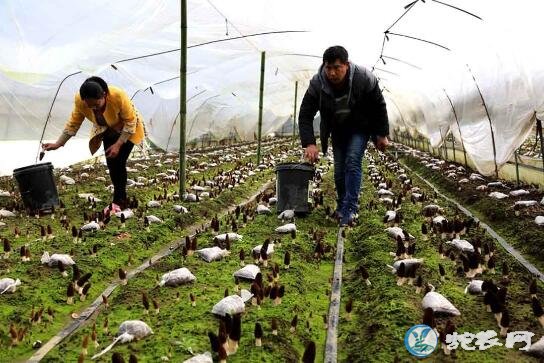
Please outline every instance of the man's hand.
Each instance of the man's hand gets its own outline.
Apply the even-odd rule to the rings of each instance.
[[[389,144],[389,142],[387,136],[377,136],[376,143],[376,145],[375,145],[378,150],[384,152],[387,147]]]
[[[309,144],[304,150],[304,157],[308,159],[310,163],[315,163],[319,158],[319,152],[317,146],[314,144]]]
[[[106,150],[106,157],[109,158],[114,158],[118,155],[122,144],[119,142],[117,142],[112,145]]]
[[[55,150],[59,148],[64,145],[61,145],[55,142],[56,143],[43,143],[42,145],[42,149],[45,151]]]

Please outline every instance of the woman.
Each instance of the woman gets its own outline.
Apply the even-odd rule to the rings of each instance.
[[[93,122],[89,146],[92,155],[100,148],[103,141],[107,164],[114,189],[113,203],[123,210],[127,205],[126,185],[127,181],[126,162],[134,145],[141,143],[144,137],[144,131],[143,122],[138,112],[124,91],[114,86],[109,86],[101,77],[90,77],[81,85],[79,93],[75,95],[75,102],[73,111],[70,119],[66,124],[63,132],[55,143],[46,143],[41,146],[45,151],[57,149],[65,144],[70,138],[76,134],[85,118]]]

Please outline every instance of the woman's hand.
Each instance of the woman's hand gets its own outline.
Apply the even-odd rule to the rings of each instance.
[[[64,145],[59,144],[55,142],[56,143],[44,143],[42,144],[42,148],[44,151],[48,151],[55,150]]]
[[[119,153],[122,143],[118,142],[117,142],[112,145],[106,150],[106,157],[109,158],[115,158]]]
[[[319,159],[319,152],[316,145],[312,144],[309,144],[304,150],[304,155],[309,161],[309,162],[313,164],[314,163]]]
[[[384,152],[389,144],[388,138],[385,136],[377,136],[376,147],[379,150],[383,152]]]

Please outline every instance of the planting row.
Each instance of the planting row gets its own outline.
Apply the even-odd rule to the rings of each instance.
[[[443,200],[395,161],[383,154],[371,154],[365,162],[365,184],[362,191],[359,222],[348,234],[342,300],[343,312],[340,322],[339,349],[342,361],[398,361],[412,358],[405,345],[405,335],[412,326],[424,323],[432,328],[415,345],[416,337],[409,335],[406,344],[424,356],[430,354],[432,360],[451,361],[458,359],[469,362],[524,361],[532,360],[524,349],[532,338],[531,354],[540,355],[544,353],[540,339],[542,335],[542,286],[511,256],[505,251],[472,219],[465,217],[456,207]],[[517,335],[513,333],[528,331],[528,335]]]
[[[321,176],[329,167],[325,165],[318,170],[313,192],[313,211],[306,216],[297,216],[290,210],[276,214],[274,190],[266,190],[254,202],[238,208],[224,217],[212,216],[211,222],[194,236],[186,237],[186,242],[169,256],[160,260],[113,293],[97,315],[46,357],[43,361],[55,361],[63,357],[72,360],[97,354],[98,361],[110,361],[114,355],[128,360],[131,355],[141,361],[182,361],[190,358],[194,362],[228,361],[237,362],[290,362],[322,360],[325,340],[331,277],[335,252],[336,223],[326,216],[327,210],[322,206]],[[142,330],[133,329],[109,351],[102,350],[114,341],[115,334],[124,330],[131,320]]]
[[[101,293],[109,283],[122,280],[129,270],[140,264],[166,245],[181,237],[186,227],[201,222],[211,215],[210,211],[222,209],[247,197],[272,176],[272,165],[288,158],[286,143],[276,141],[265,145],[263,165],[253,165],[250,145],[191,156],[188,185],[192,188],[180,199],[177,189],[177,171],[173,169],[177,162],[172,155],[154,154],[147,158],[130,160],[129,167],[131,209],[107,218],[102,211],[111,198],[111,188],[107,187],[104,165],[99,163],[78,166],[58,171],[59,196],[63,203],[53,214],[44,216],[26,216],[11,179],[3,178],[1,182],[3,191],[0,234],[3,244],[3,253],[0,262],[0,307],[0,346],[5,347],[0,354],[1,359],[9,360],[27,357],[60,330],[96,298],[100,298]]]
[[[398,146],[406,153],[401,153],[400,160],[422,176],[437,185],[443,192],[471,210],[480,219],[488,224],[520,252],[540,270],[544,271],[544,250],[542,244],[544,240],[544,192],[536,187],[527,185],[516,185],[506,181],[489,179],[459,165],[437,159],[426,153],[410,149],[404,146]]]

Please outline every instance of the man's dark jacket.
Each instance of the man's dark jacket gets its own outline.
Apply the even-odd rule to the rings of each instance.
[[[311,144],[316,144],[313,127],[313,121],[318,110],[321,116],[320,131],[320,136],[323,152],[327,152],[329,137],[331,133],[334,141],[336,136],[348,133],[360,133],[372,136],[387,136],[389,132],[388,118],[385,102],[376,77],[369,71],[363,67],[354,64],[350,62],[348,78],[348,100],[351,112],[346,124],[340,126],[334,124],[335,104],[334,92],[326,78],[323,64],[319,71],[312,79],[302,101],[299,116],[299,130],[302,146],[305,147]]]

